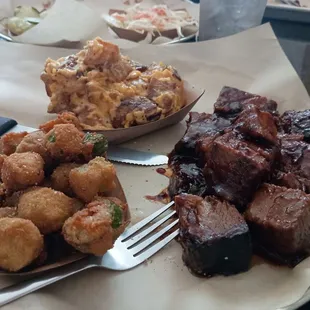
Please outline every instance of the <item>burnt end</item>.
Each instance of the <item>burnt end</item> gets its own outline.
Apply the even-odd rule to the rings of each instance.
[[[153,101],[145,97],[139,96],[135,96],[133,97],[127,98],[121,101],[120,105],[117,108],[115,112],[115,116],[112,120],[112,124],[114,128],[120,128],[143,124],[160,119],[162,111],[157,106]]]
[[[250,229],[254,241],[259,252],[268,258],[276,262],[293,266],[307,256],[309,252],[310,240],[310,196],[299,190],[286,188],[268,184],[264,184],[257,192],[252,202],[245,213],[245,217]]]
[[[281,124],[285,133],[292,134],[299,134],[303,135],[306,141],[310,141],[310,108],[309,110],[299,111],[286,111],[281,117]]]
[[[217,100],[214,105],[214,112],[216,113],[228,115],[229,114],[231,115],[240,113],[242,111],[243,107],[243,101],[250,98],[252,98],[255,96],[253,94],[245,92],[235,88],[225,86],[221,91]]]
[[[302,135],[281,135],[279,137],[281,144],[281,155],[277,163],[277,168],[274,173],[272,183],[290,188],[303,190],[307,193],[310,193],[310,146],[307,142],[302,141],[303,137]]]
[[[277,108],[277,104],[274,100],[269,100],[265,97],[260,96],[246,92],[240,90],[235,88],[225,86],[221,91],[219,96],[217,100],[214,105],[214,112],[218,114],[231,119],[235,119],[238,115],[247,105],[252,104],[262,111],[268,112],[275,116],[278,115]]]
[[[182,193],[195,194],[195,195],[204,196],[208,192],[206,184],[204,177],[203,170],[199,167],[196,159],[192,157],[188,157],[175,155],[172,155],[169,159],[169,167],[172,171],[172,175],[169,180],[168,193],[171,198]]]
[[[194,274],[202,276],[211,276],[219,274],[224,275],[231,275],[246,271],[249,269],[252,252],[251,240],[248,227],[243,218],[233,206],[226,202],[221,201],[213,196],[209,196],[204,199],[197,196],[183,194],[175,197],[176,209],[179,217],[180,237],[180,241],[183,248],[183,261]]]
[[[157,97],[166,91],[169,92],[173,91],[176,89],[177,85],[175,82],[167,81],[162,81],[154,77],[152,77],[148,86],[147,93],[148,93],[147,97],[151,99],[153,99]]]
[[[276,150],[272,149],[262,149],[256,145],[249,142],[235,132],[229,132],[220,137],[215,139],[205,156],[206,163],[204,169],[204,173],[208,186],[213,188],[216,195],[226,200],[235,204],[241,212],[250,200],[261,183],[269,178]]]
[[[219,134],[223,133],[225,130],[231,126],[231,122],[228,120],[217,116],[212,114],[203,113],[191,112],[189,116],[189,120],[187,122],[187,129],[184,135],[180,141],[176,144],[175,149],[176,154],[184,154],[195,156],[197,150],[198,155],[201,152],[200,149],[201,148],[204,143],[203,141],[199,143],[201,146],[197,146],[198,141],[201,139],[208,139],[211,141]]]
[[[270,113],[261,111],[257,106],[253,105],[249,105],[241,112],[239,116],[236,120],[234,124],[235,128],[239,131],[244,135],[250,139],[258,140],[259,141],[273,144],[277,144],[277,127],[273,117]]]

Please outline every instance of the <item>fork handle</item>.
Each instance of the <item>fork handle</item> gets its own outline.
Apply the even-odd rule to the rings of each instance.
[[[75,274],[84,270],[94,267],[94,265],[89,263],[89,259],[86,258],[74,263],[72,263],[65,267],[59,268],[45,274],[40,277],[35,277],[29,280],[24,281],[0,290],[0,306],[2,306],[20,298],[24,296],[40,289],[51,284]]]

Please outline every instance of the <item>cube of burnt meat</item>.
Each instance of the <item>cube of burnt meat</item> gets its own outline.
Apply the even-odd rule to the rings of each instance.
[[[195,194],[196,195],[203,196],[207,193],[207,189],[205,180],[202,168],[198,167],[197,161],[195,158],[191,157],[180,156],[172,154],[169,159],[169,167],[172,171],[172,175],[169,180],[168,192],[170,197],[172,198],[176,195],[183,193]]]
[[[280,135],[281,149],[281,155],[277,163],[277,169],[274,174],[273,178],[272,183],[290,188],[299,189],[305,191],[306,193],[310,193],[310,145],[303,141],[303,135]]]
[[[302,111],[286,111],[281,117],[281,124],[283,128],[285,133],[292,134],[299,134],[303,135],[305,140],[310,142],[310,110],[306,110]]]
[[[230,121],[212,114],[203,113],[191,112],[189,118],[187,122],[187,129],[182,139],[176,144],[175,149],[175,153],[185,155],[195,156],[195,152],[197,141],[203,137],[205,137],[211,140],[220,134],[224,132],[224,130],[230,127],[231,123]]]
[[[248,138],[258,140],[262,142],[265,142],[273,144],[277,144],[277,127],[275,121],[273,117],[270,113],[261,111],[257,106],[252,104],[247,106],[246,106],[234,123],[235,128],[243,134]]]
[[[116,109],[116,110],[112,119],[112,123],[114,128],[127,128],[134,125],[139,125],[158,120],[160,117],[162,112],[153,101],[145,97],[139,96],[130,97],[125,99],[121,101],[120,105]]]
[[[219,96],[217,100],[214,105],[214,112],[220,115],[231,119],[235,119],[242,110],[249,104],[253,104],[259,108],[260,110],[268,112],[274,115],[278,115],[277,108],[277,104],[274,100],[269,100],[265,97],[260,96],[246,92],[240,90],[235,88],[225,86],[221,91]]]
[[[205,154],[205,162],[204,173],[208,186],[212,187],[216,195],[235,204],[240,211],[244,209],[246,205],[251,199],[254,193],[261,183],[267,179],[270,175],[272,165],[275,157],[276,149],[263,149],[247,141],[239,134],[233,131],[215,139],[208,151]]]
[[[197,196],[183,194],[175,197],[176,209],[179,217],[180,233],[180,241],[183,248],[183,260],[190,270],[197,275],[210,276],[217,274],[227,275],[236,274],[248,270],[252,253],[251,241],[248,227],[244,219],[234,207],[225,201],[221,201],[213,196],[209,196],[204,199]]]
[[[289,189],[268,184],[264,184],[256,193],[254,199],[246,211],[245,216],[248,223],[253,240],[259,252],[268,258],[280,263],[284,263],[293,266],[307,256],[310,248],[310,196],[299,190],[293,189]]]

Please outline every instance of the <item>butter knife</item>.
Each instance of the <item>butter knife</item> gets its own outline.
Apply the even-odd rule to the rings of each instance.
[[[122,163],[135,165],[148,166],[155,166],[164,165],[168,163],[168,157],[164,155],[153,154],[149,152],[139,151],[123,147],[118,146],[110,145],[108,149],[108,159],[112,161]],[[18,124],[15,120],[3,117],[0,117],[0,136],[7,133],[12,132],[20,132],[24,131],[31,132],[38,130],[38,129],[21,125]]]

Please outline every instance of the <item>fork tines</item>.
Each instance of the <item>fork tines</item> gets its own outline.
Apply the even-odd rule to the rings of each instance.
[[[166,215],[155,222],[151,226],[145,227],[149,224],[162,215],[174,205],[174,201],[169,203],[157,211],[135,225],[128,229],[121,235],[119,239],[126,247],[130,251],[134,257],[139,258],[141,261],[146,259],[154,254],[178,235],[179,231],[178,228],[169,234],[162,239],[160,239],[163,235],[168,233],[173,228],[177,225],[179,220],[177,219],[165,226],[160,230],[151,235],[151,233],[161,226],[176,215],[176,211],[172,210]],[[159,242],[155,243],[157,240],[161,240]]]

